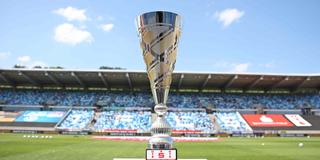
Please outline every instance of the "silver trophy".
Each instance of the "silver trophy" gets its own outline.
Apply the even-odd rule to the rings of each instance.
[[[153,96],[156,105],[155,105],[154,109],[158,117],[152,125],[151,132],[152,136],[149,142],[148,149],[173,149],[173,141],[171,137],[171,127],[165,118],[168,108],[166,104],[172,79],[172,73],[175,67],[178,43],[181,32],[181,17],[175,13],[163,11],[156,11],[145,13],[137,17],[136,21],[140,39],[140,43],[143,53],[143,57],[146,64],[147,71]]]

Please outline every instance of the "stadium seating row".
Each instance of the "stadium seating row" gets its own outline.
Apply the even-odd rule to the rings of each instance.
[[[151,121],[151,112],[145,111],[102,111],[99,115],[97,120],[92,129],[96,131],[118,131],[133,130],[139,132],[145,132],[150,131],[152,122]],[[202,112],[169,112],[167,117],[169,124],[173,127],[172,130],[195,131],[206,132],[208,133],[214,131],[214,125],[207,114],[208,113]],[[92,119],[93,115],[93,111],[81,110],[73,110],[68,116],[61,124],[59,127],[61,129],[88,129],[87,127]]]
[[[109,107],[150,107],[154,106],[151,94],[146,92],[98,92],[88,91],[84,92],[60,91],[36,90],[0,90],[0,102],[13,105],[37,105],[47,103],[62,106],[92,106],[97,103],[99,103]],[[303,106],[311,106],[315,108],[320,108],[320,94],[292,94],[288,95],[264,94],[236,94],[216,93],[218,94],[210,93],[198,93],[194,94],[190,93],[170,93],[167,106],[175,108],[195,108],[212,106],[221,109],[242,109],[251,108],[255,105],[261,105],[267,108],[274,109],[294,109]]]
[[[86,128],[92,119],[94,114],[94,111],[90,110],[72,110],[70,114],[66,118],[60,125],[59,128],[64,129],[86,129]]]
[[[100,114],[100,116],[94,126],[95,131],[115,130],[137,130],[142,132],[144,131],[148,131],[151,127],[151,112],[142,111],[138,112],[126,111],[105,111]]]
[[[55,126],[64,131],[84,131],[107,132],[140,133],[150,132],[153,116],[150,111],[124,110],[95,111],[91,109],[74,109],[67,112],[51,111],[35,111],[13,112],[0,111],[0,126],[12,126],[31,127],[35,126],[40,127],[48,127],[54,129]],[[319,129],[318,121],[319,121],[320,116],[302,116],[298,114],[241,114],[238,112],[215,112],[212,114],[208,114],[203,111],[177,111],[173,112],[169,111],[166,117],[173,130],[173,133],[199,133],[204,134],[209,133],[223,133],[236,134],[251,133],[255,130],[278,130],[282,129],[289,130],[315,130]]]
[[[202,132],[207,132],[209,133],[213,131],[214,129],[214,125],[207,114],[208,113],[202,112],[168,112],[167,119],[170,125],[172,126],[173,130],[181,130],[192,131],[192,130],[196,131],[198,130]]]
[[[239,112],[218,112],[213,114],[216,116],[217,123],[219,124],[220,130],[221,131],[229,133],[234,133],[239,132],[244,133],[248,133],[252,132],[252,130],[245,120],[242,117]]]

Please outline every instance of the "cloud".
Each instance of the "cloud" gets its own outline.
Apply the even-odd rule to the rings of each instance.
[[[72,24],[66,23],[59,25],[55,28],[54,33],[54,39],[58,42],[74,45],[85,42],[90,43],[93,41],[93,37],[92,37],[91,33],[83,29],[77,27]]]
[[[108,24],[104,24],[100,25],[100,28],[105,31],[107,32],[111,31],[114,27],[114,24],[110,23],[106,23]]]
[[[31,57],[29,56],[19,56],[17,59],[20,64],[24,64],[30,62],[31,61]]]
[[[8,58],[11,54],[10,52],[0,52],[0,60],[4,60]]]
[[[251,64],[249,63],[242,63],[238,64],[233,64],[233,67],[232,72],[240,73],[243,72],[247,72],[249,67]]]
[[[46,67],[47,65],[47,64],[41,61],[37,61],[33,60],[32,59],[30,56],[26,56],[27,55],[23,56],[19,56],[17,59],[19,65],[22,65],[28,67],[26,68],[30,68],[36,66]]]
[[[273,68],[277,67],[276,66],[276,65],[275,61],[270,61],[270,62],[263,64],[258,65],[268,69]]]
[[[88,20],[88,19],[85,13],[87,11],[83,9],[79,9],[75,8],[69,6],[69,7],[64,8],[60,8],[54,11],[52,11],[56,14],[60,15],[64,17],[69,21],[75,21],[73,20],[80,21],[84,21]]]
[[[104,19],[103,16],[96,16],[96,20],[98,21],[102,21]]]
[[[224,27],[227,27],[232,24],[232,23],[237,21],[245,14],[244,11],[240,11],[236,9],[232,8],[234,9],[228,8],[230,9],[226,9],[220,12],[216,12],[215,15],[215,16],[218,20],[218,21],[222,23]]]
[[[234,63],[222,61],[214,63],[214,67],[219,70],[221,71],[228,72],[235,72],[239,73],[243,72],[247,72],[250,66],[252,66],[252,63],[246,62],[248,63]]]
[[[219,68],[226,68],[231,66],[233,64],[223,61],[218,61],[214,63],[214,67]]]

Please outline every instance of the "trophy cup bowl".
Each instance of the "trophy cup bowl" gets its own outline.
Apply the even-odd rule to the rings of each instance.
[[[142,14],[143,15],[138,16],[136,20],[138,32],[140,39],[140,45],[146,67],[151,89],[155,104],[154,110],[157,114],[157,118],[152,125],[151,132],[152,136],[149,142],[149,149],[173,149],[173,141],[171,137],[171,127],[165,118],[168,108],[166,104],[172,79],[172,73],[175,67],[178,43],[181,33],[181,17],[175,13],[163,11],[156,11]]]

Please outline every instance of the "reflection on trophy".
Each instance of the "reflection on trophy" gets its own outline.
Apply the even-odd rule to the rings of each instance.
[[[151,130],[152,136],[149,142],[149,149],[154,150],[161,149],[168,150],[173,148],[173,141],[171,137],[171,127],[165,118],[168,108],[166,104],[172,78],[172,73],[174,69],[176,60],[178,42],[181,32],[181,17],[174,13],[162,11],[157,11],[155,12],[151,12],[145,13],[137,17],[137,25],[140,39],[140,43],[143,53],[143,57],[147,67],[147,71],[153,96],[156,105],[155,105],[154,109],[157,115],[157,118],[153,124]]]

